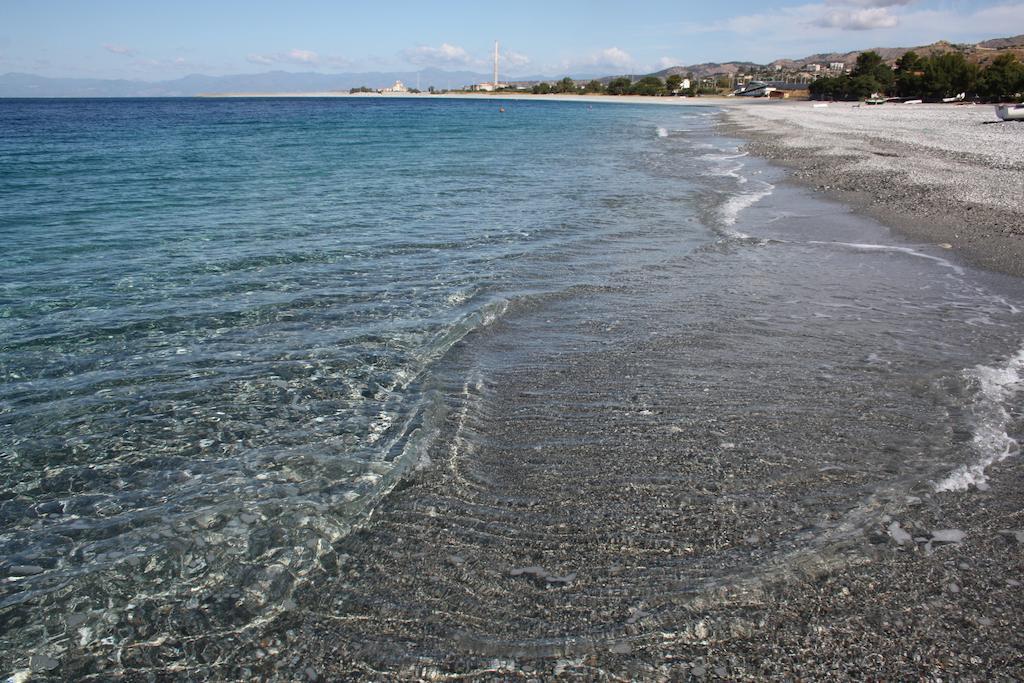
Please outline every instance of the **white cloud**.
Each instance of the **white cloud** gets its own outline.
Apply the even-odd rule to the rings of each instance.
[[[904,15],[904,26],[908,27],[912,26],[916,32],[934,36],[931,40],[936,40],[942,38],[956,42],[967,42],[986,38],[1010,36],[1024,33],[1024,2],[1013,2],[981,8],[973,12],[963,13],[951,9],[921,10]]]
[[[126,46],[107,43],[101,46],[106,50],[114,54],[125,56],[133,56],[136,54],[136,50]]]
[[[878,7],[890,7],[910,5],[917,0],[826,0],[826,4],[832,6]]]
[[[861,31],[866,30],[893,28],[899,24],[899,19],[883,6],[857,10],[835,10],[829,11],[811,21],[812,25],[819,27]]]
[[[250,54],[246,56],[246,61],[256,65],[267,66],[278,64],[289,64],[307,66],[345,67],[351,65],[350,61],[342,57],[321,55],[314,51],[304,49],[294,48],[286,52],[266,54]]]
[[[661,70],[676,66],[680,66],[682,64],[682,60],[672,57],[663,56],[657,61],[655,70]]]
[[[501,63],[503,67],[513,68],[523,67],[531,63],[531,61],[529,57],[523,54],[511,51],[500,53]]]
[[[303,64],[315,64],[319,63],[319,56],[314,51],[299,49],[291,49],[286,55],[287,61]]]
[[[585,69],[604,70],[623,72],[641,70],[632,56],[623,49],[613,46],[582,57],[564,60],[560,66],[561,70],[565,71]]]
[[[464,67],[478,65],[479,61],[474,59],[464,48],[447,43],[442,43],[440,47],[420,46],[404,50],[401,55],[410,63],[423,66],[452,67]]]
[[[1013,35],[1024,31],[1024,2],[1011,2],[980,8],[972,8],[963,4],[946,5],[939,9],[914,9],[915,0],[825,0],[820,2],[784,6],[754,14],[736,16],[714,22],[684,23],[679,28],[685,33],[718,33],[758,37],[758,52],[774,49],[771,45],[786,46],[788,50],[813,43],[826,48],[835,48],[841,34],[852,31],[863,32],[877,31],[879,40],[894,39],[901,44],[928,43],[942,39],[963,42],[997,36]],[[794,28],[811,27],[815,32],[794,41]],[[892,28],[900,27],[899,37],[893,38]]]

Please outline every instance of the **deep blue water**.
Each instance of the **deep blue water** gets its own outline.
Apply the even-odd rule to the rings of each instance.
[[[66,627],[84,642],[129,642],[96,605],[122,606],[150,592],[184,604],[197,592],[255,585],[264,597],[247,607],[247,619],[265,609],[288,609],[288,595],[265,572],[253,578],[244,568],[286,567],[294,578],[355,526],[410,467],[422,466],[447,407],[432,370],[454,345],[529,304],[617,285],[648,288],[658,307],[637,318],[635,330],[731,320],[707,333],[709,350],[721,339],[753,338],[768,351],[781,334],[796,358],[836,354],[828,377],[841,377],[845,362],[895,363],[906,372],[886,381],[905,388],[932,372],[958,377],[983,362],[1020,381],[1012,364],[1021,331],[1018,290],[948,261],[938,250],[903,245],[882,231],[833,214],[778,183],[777,174],[713,132],[714,110],[697,107],[506,101],[504,114],[493,101],[357,98],[322,100],[142,100],[0,101],[0,555],[7,580],[0,597],[13,625],[4,646],[59,655],[50,621],[72,611],[86,615]],[[916,458],[913,473],[932,477],[986,453],[960,452]],[[986,397],[984,382],[963,410],[1006,437],[1008,412],[973,406]],[[707,382],[736,375],[708,355]],[[553,331],[539,333],[543,344],[573,345],[578,339]],[[792,388],[822,364],[792,369]],[[889,384],[877,385],[875,400],[891,400]],[[843,338],[851,358],[832,343]]]

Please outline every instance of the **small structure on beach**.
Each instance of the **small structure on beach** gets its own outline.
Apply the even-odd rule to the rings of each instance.
[[[399,80],[397,80],[392,87],[386,88],[381,91],[384,94],[393,94],[408,93],[409,91],[407,87]]]
[[[748,85],[742,86],[733,93],[735,96],[752,97],[766,97],[778,89],[761,81],[751,81]]]

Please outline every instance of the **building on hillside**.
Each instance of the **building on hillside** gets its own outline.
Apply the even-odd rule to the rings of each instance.
[[[832,62],[829,66],[829,70],[836,72],[843,72],[847,69],[845,63],[841,62]]]
[[[821,64],[809,64],[805,66],[805,70],[811,73],[819,73],[821,70]]]

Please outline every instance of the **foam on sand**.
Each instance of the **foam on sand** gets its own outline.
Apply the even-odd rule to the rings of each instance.
[[[1008,430],[1013,419],[1009,407],[1010,403],[1024,387],[1024,348],[1005,363],[997,366],[978,366],[966,372],[969,380],[977,385],[977,393],[971,409],[976,421],[972,446],[977,456],[975,462],[961,466],[935,485],[936,491],[964,491],[973,486],[980,489],[987,489],[987,477],[985,471],[988,466],[1020,452],[1019,442],[1008,434]]]
[[[722,225],[733,235],[743,238],[749,237],[748,235],[731,230],[738,220],[743,211],[753,206],[766,197],[773,193],[775,186],[766,182],[758,182],[759,187],[750,191],[734,194],[724,201],[718,209],[718,218]]]
[[[921,252],[911,248],[892,245],[883,245],[863,243],[829,242],[821,241],[809,241],[808,244],[845,247],[851,249],[861,251],[870,251],[900,253],[936,262],[945,267],[952,269],[958,274],[963,274],[963,269],[955,264],[947,260],[940,257]]]

